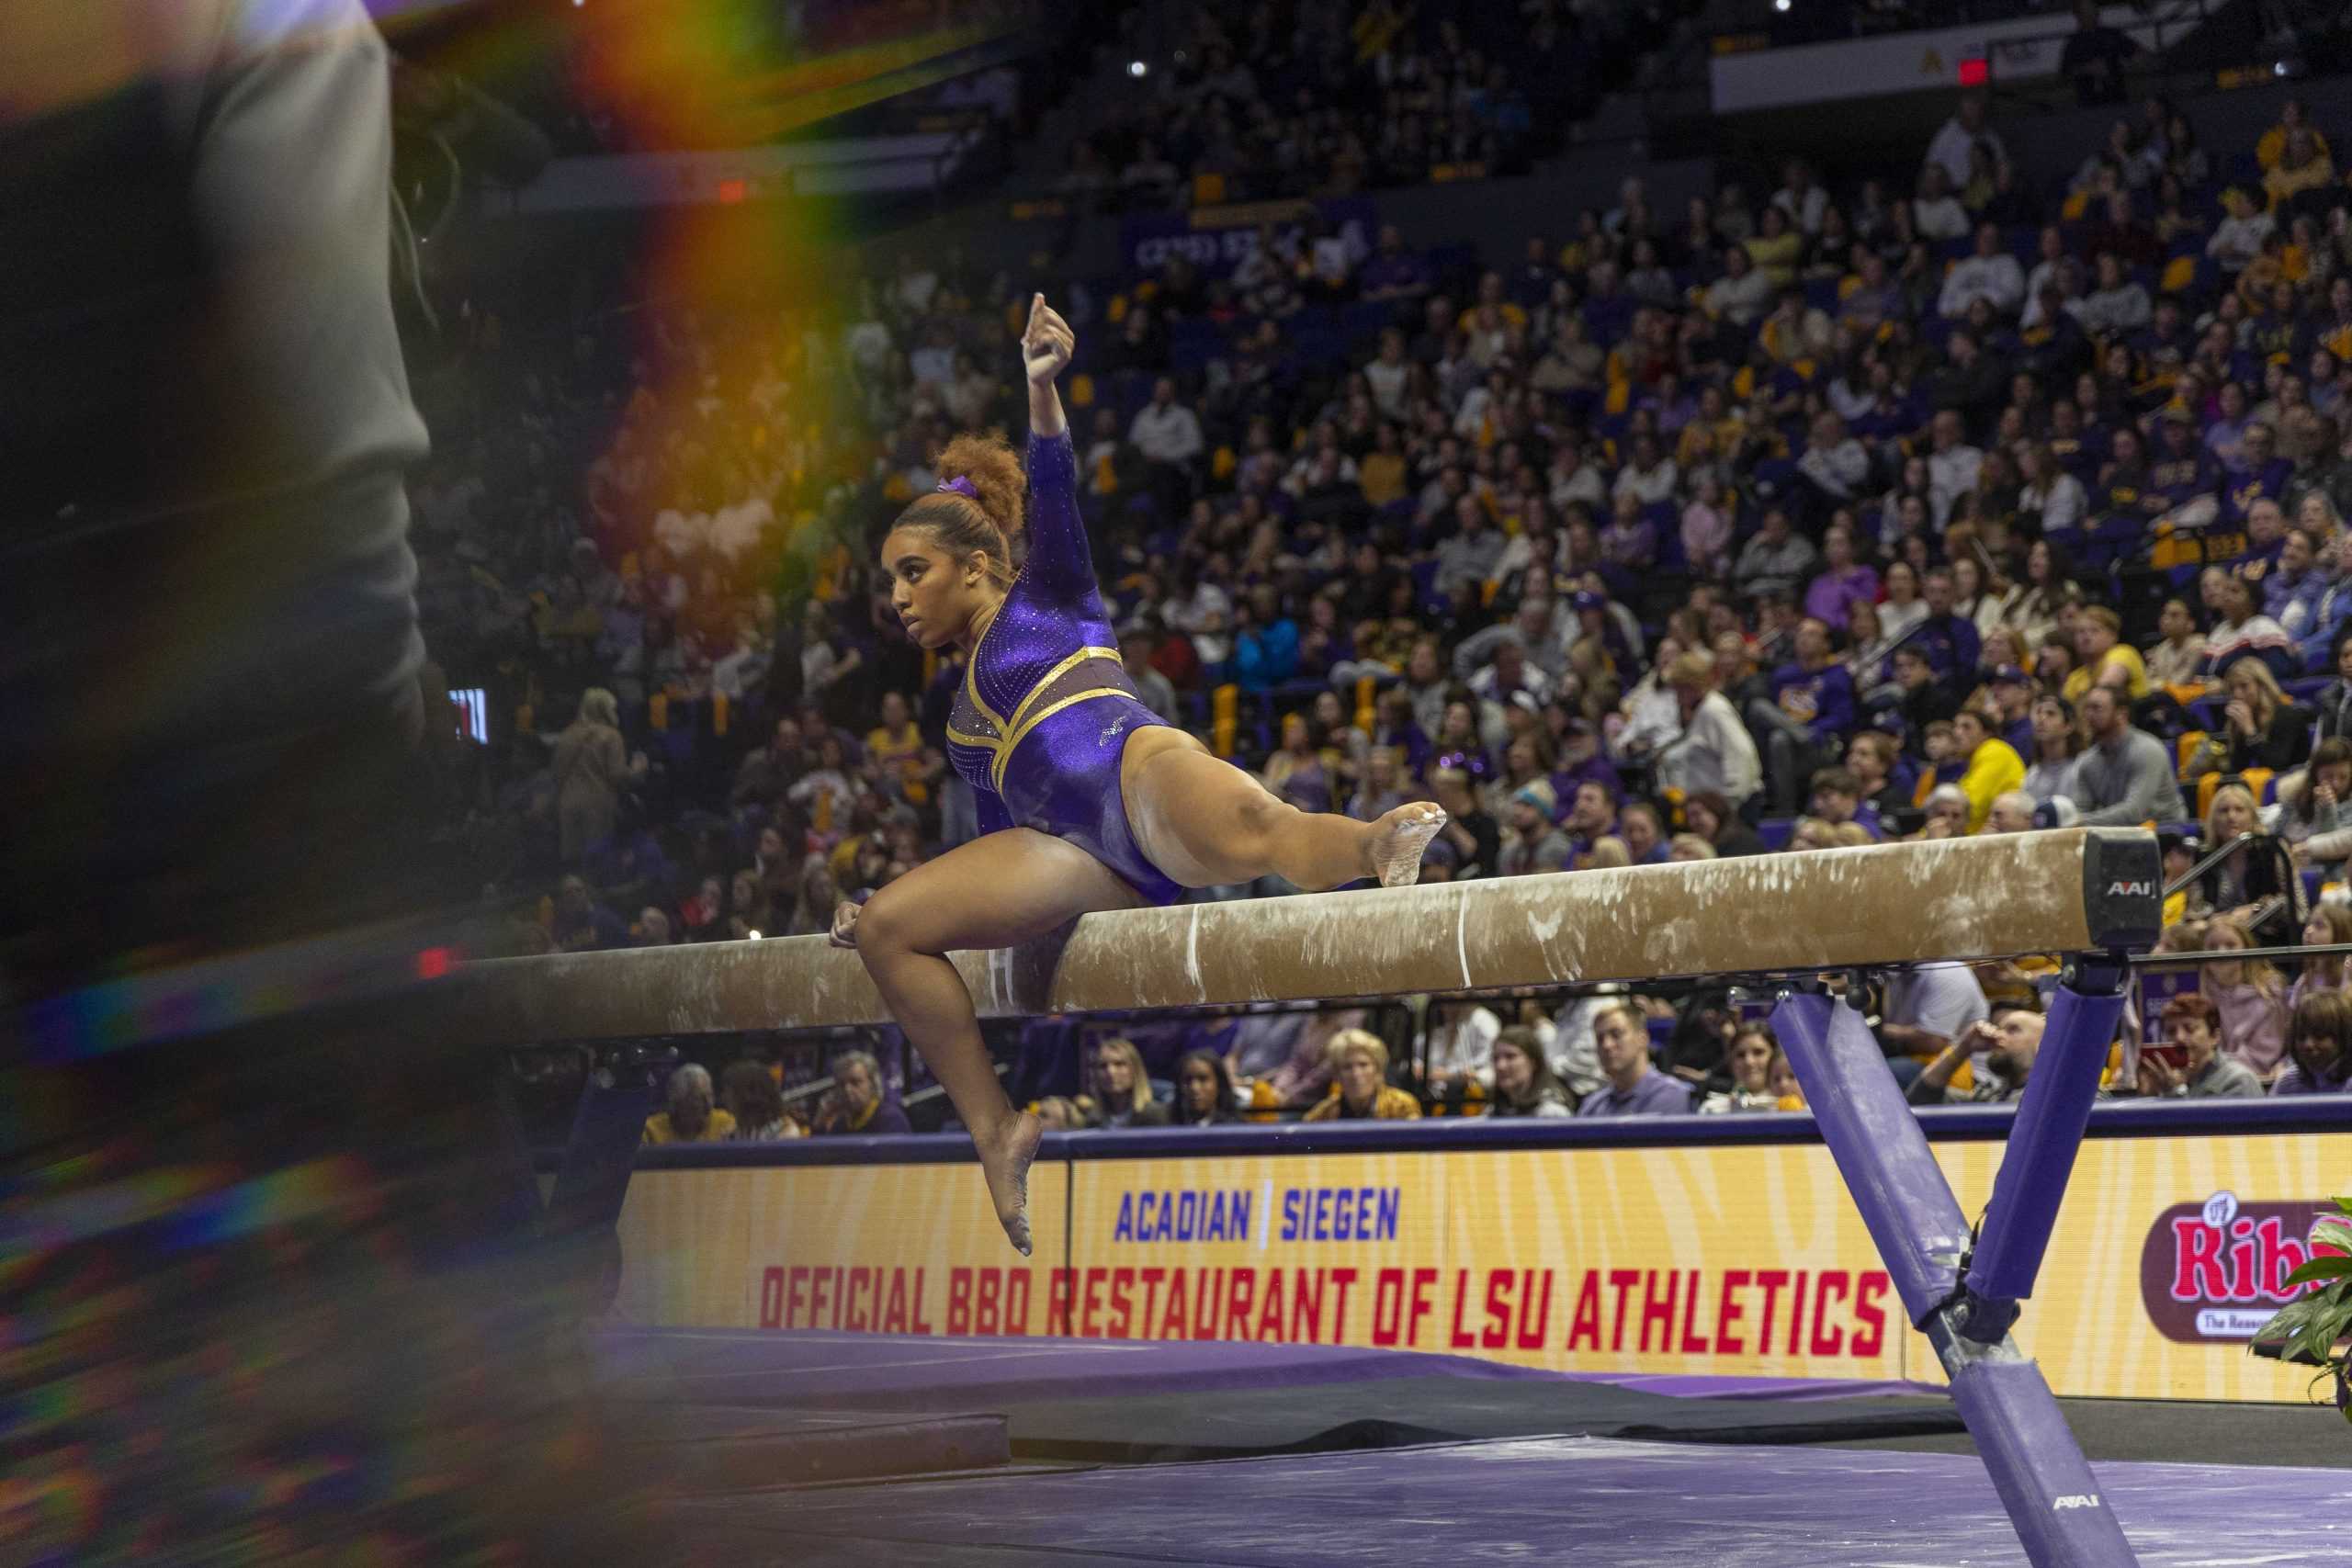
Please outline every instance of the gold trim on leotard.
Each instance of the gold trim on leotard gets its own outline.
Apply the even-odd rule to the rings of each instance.
[[[978,648],[967,669],[967,693],[984,716],[999,728],[996,737],[974,736],[949,727],[946,731],[949,740],[990,753],[989,778],[1000,794],[1013,748],[1044,718],[1078,701],[1106,694],[1124,694],[1115,687],[1093,688],[1054,702],[1040,713],[1035,706],[1056,681],[1084,662],[1096,658],[1121,659],[1118,649],[1089,645],[1069,655],[1036,679],[1008,718],[998,716],[980,697],[977,690]]]
[[[1122,696],[1129,694],[1116,687],[1102,687],[1079,692],[1057,700],[1033,713],[1013,731],[997,752],[991,769],[991,784],[1001,795],[1003,779],[1012,754],[1021,740],[1044,721],[1063,710],[1078,704],[1108,696]]]

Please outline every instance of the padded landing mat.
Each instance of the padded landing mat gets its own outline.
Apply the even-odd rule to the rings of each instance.
[[[684,1502],[664,1516],[697,1562],[842,1568],[921,1562],[928,1568],[994,1568],[1012,1563],[1223,1565],[1227,1568],[1355,1568],[1365,1563],[1584,1562],[1638,1568],[2009,1568],[2024,1558],[1981,1461],[1960,1456],[1796,1448],[1705,1447],[1560,1438],[1199,1464],[1027,1472]],[[2339,1472],[2233,1465],[2098,1464],[2101,1504],[2118,1513],[2144,1568],[2266,1568],[2352,1563],[2352,1477]]]

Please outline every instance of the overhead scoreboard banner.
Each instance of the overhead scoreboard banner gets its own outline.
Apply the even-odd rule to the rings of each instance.
[[[1024,1263],[1003,1246],[975,1168],[958,1164],[639,1170],[620,1224],[626,1262],[617,1315],[642,1325],[843,1329],[881,1333],[1316,1342],[1470,1355],[1559,1371],[1943,1381],[1932,1348],[1912,1330],[1826,1147],[1794,1144],[1249,1156],[1039,1163],[1030,1179],[1036,1256]],[[2308,1226],[2352,1170],[2352,1133],[2089,1139],[2084,1145],[2038,1286],[2016,1333],[2061,1395],[2269,1401],[2302,1400],[2305,1374],[2245,1354],[2251,1330],[2289,1297],[2279,1282],[2302,1261]],[[2003,1145],[1977,1141],[1933,1145],[1966,1212],[1982,1213]]]
[[[1182,255],[1205,278],[1226,278],[1260,248],[1261,229],[1269,225],[1279,244],[1294,248],[1301,243],[1311,220],[1320,217],[1362,256],[1371,253],[1379,225],[1377,206],[1368,197],[1276,200],[1204,207],[1170,213],[1132,214],[1121,220],[1121,255],[1125,270],[1132,275],[1157,275],[1169,261]]]

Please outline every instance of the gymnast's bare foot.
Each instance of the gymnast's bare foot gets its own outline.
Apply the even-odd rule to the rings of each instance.
[[[1365,873],[1377,878],[1383,886],[1408,886],[1418,881],[1420,863],[1429,842],[1447,821],[1447,813],[1430,802],[1410,802],[1394,808],[1373,823],[1374,831],[1366,838]]]
[[[992,1139],[974,1139],[997,1215],[1014,1248],[1025,1258],[1032,1254],[1032,1236],[1026,1214],[1026,1178],[1041,1141],[1043,1126],[1036,1116],[1025,1111],[1017,1111],[1001,1124],[1001,1130]]]

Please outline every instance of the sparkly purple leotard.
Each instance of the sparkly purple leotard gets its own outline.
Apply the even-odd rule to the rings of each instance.
[[[975,789],[982,833],[1019,824],[1083,847],[1154,904],[1174,904],[1185,890],[1146,858],[1128,828],[1120,784],[1120,761],[1126,738],[1138,728],[1165,723],[1139,701],[1126,674],[1099,594],[1089,543],[1075,502],[1076,460],[1069,434],[1030,440],[1027,456],[1029,509],[1026,560],[972,655],[948,721],[950,763]]]

